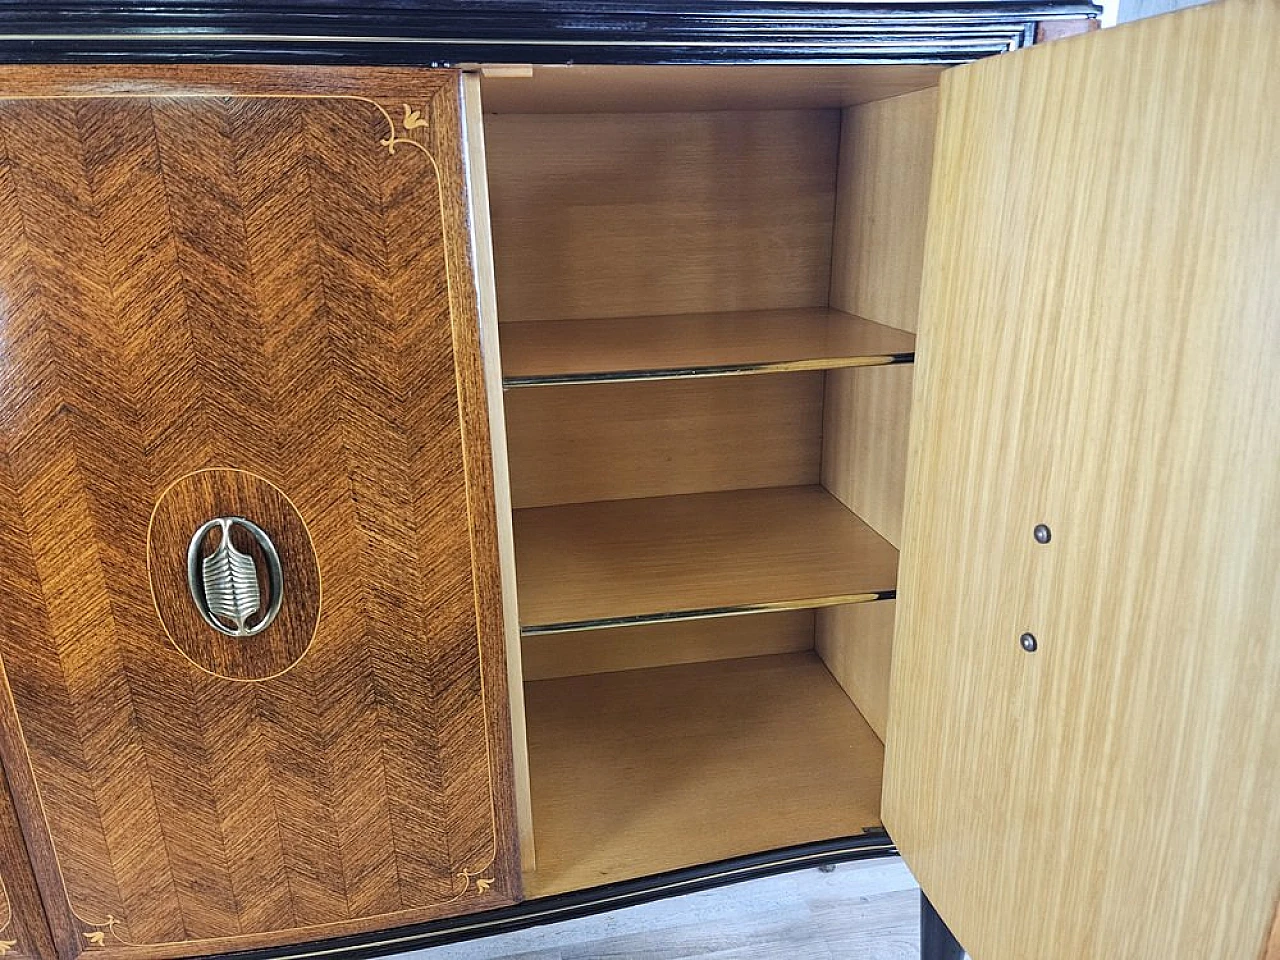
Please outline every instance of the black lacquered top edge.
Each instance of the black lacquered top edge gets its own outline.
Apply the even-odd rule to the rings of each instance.
[[[42,0],[0,0],[0,59],[10,62],[171,62],[192,61],[450,65],[468,62],[594,63],[867,62],[963,62],[1021,45],[1028,25],[1043,20],[1097,16],[1099,8],[1076,0],[880,4],[818,0],[755,2],[748,0],[693,0],[680,4],[610,0],[563,2],[548,0],[433,0],[371,0],[359,4],[348,0],[279,0],[268,5],[247,0],[136,3],[99,0],[59,3]]]

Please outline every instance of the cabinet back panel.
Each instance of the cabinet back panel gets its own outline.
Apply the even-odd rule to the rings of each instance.
[[[830,672],[883,743],[886,733],[895,609],[895,601],[885,601],[834,606],[816,611],[815,648]]]
[[[485,129],[500,320],[574,319],[827,305],[839,122],[838,110],[670,114],[485,115]]]
[[[514,508],[710,491],[809,484],[818,482],[822,439],[822,373],[809,372],[725,378],[516,388],[505,393],[512,499]]]
[[[530,681],[688,663],[803,651],[813,647],[815,612],[809,609],[678,622],[646,624],[625,627],[523,637],[524,678]],[[860,607],[878,604],[854,604]]]

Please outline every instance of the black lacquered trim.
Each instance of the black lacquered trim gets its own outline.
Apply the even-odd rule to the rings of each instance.
[[[1100,8],[1079,0],[1041,0],[1037,2],[906,3],[895,5],[839,0],[776,2],[745,0],[688,0],[677,5],[648,0],[491,0],[482,4],[460,0],[312,0],[176,2],[165,0],[139,4],[102,0],[58,3],[47,0],[0,0],[0,59],[11,62],[165,62],[202,61],[455,65],[468,62],[595,63],[693,63],[772,62],[815,63],[897,62],[959,63],[1024,45],[1036,21],[1097,16]]]
[[[895,855],[897,851],[887,833],[878,827],[861,835],[798,845],[560,895],[526,901],[517,905],[446,920],[301,945],[255,950],[223,955],[228,960],[356,960],[473,939],[606,912],[671,897],[812,867]]]

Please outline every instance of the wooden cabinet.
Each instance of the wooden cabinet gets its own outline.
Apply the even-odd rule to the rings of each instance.
[[[730,880],[747,857],[798,864],[813,842],[852,837],[880,852],[895,843],[974,959],[1260,955],[1280,896],[1280,672],[1276,595],[1279,186],[1277,182],[1280,16],[1274,3],[1230,2],[968,65],[558,66],[476,71],[93,67],[0,70],[0,284],[6,364],[0,366],[1,656],[13,701],[0,712],[0,746],[58,954],[164,958],[363,934],[531,899],[525,919],[681,885],[689,868]]]
[[[0,369],[0,529],[4,556],[0,648],[8,684],[3,752],[44,882],[50,921],[61,955],[169,956],[265,947],[413,922],[510,902],[520,894],[511,823],[510,756],[489,444],[463,199],[458,77],[452,72],[48,68],[0,73],[0,212],[4,361]]]
[[[556,893],[795,843],[877,829],[882,821],[942,915],[977,960],[1065,957],[1259,957],[1280,897],[1280,627],[1276,610],[1280,311],[1271,264],[1280,263],[1277,97],[1280,27],[1275,4],[1228,3],[937,73],[822,69],[569,68],[480,80],[495,276],[489,319],[501,351],[518,617],[530,779],[525,883],[536,894]]]

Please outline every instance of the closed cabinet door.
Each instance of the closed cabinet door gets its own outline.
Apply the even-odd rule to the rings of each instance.
[[[389,927],[509,903],[518,897],[490,452],[465,219],[457,75],[449,71],[120,68],[0,70],[0,594],[0,656],[8,689],[0,702],[0,742],[60,954],[157,957],[222,952]]]
[[[1255,960],[1264,955],[1280,891],[1280,126],[1280,4],[1233,0],[959,68],[944,76],[922,310],[887,750],[884,822],[928,895],[974,960],[1162,960],[1174,957]]]

